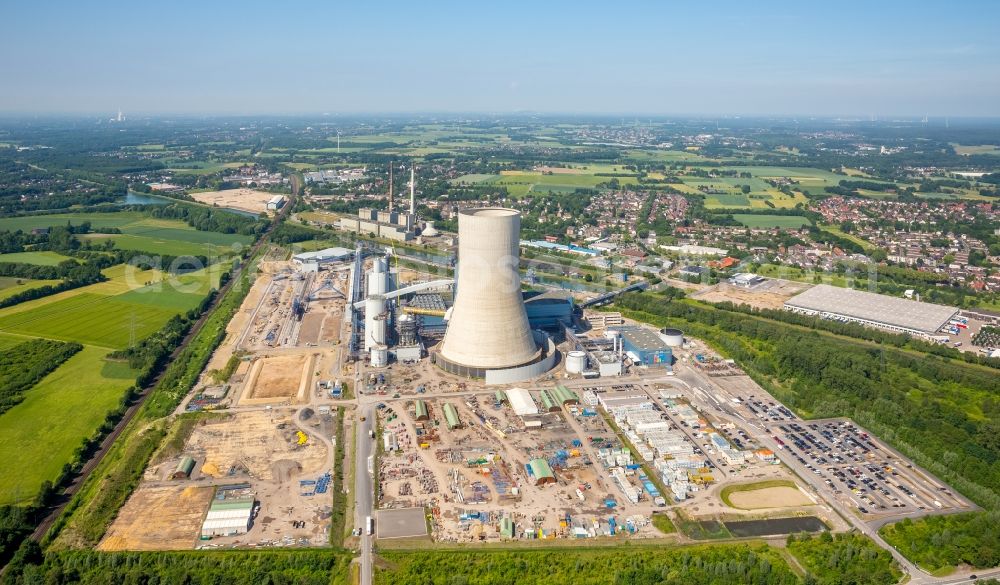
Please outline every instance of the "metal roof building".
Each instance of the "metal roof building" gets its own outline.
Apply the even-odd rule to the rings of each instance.
[[[508,402],[515,413],[520,416],[538,415],[538,409],[536,404],[527,390],[519,388],[515,388],[506,390]]]
[[[546,460],[541,458],[537,458],[528,462],[527,467],[528,472],[533,478],[536,485],[555,482],[555,478],[550,466]]]
[[[231,536],[246,533],[249,529],[255,501],[253,496],[229,499],[213,500],[202,526],[201,534],[202,538],[211,538],[217,536]]]
[[[556,386],[552,393],[556,400],[562,404],[579,404],[579,399],[577,395],[561,384]]]
[[[317,263],[321,264],[334,261],[342,260],[350,257],[354,253],[350,249],[339,247],[334,247],[321,250],[297,254],[292,257],[293,261],[299,264],[312,263]]]
[[[415,412],[414,419],[419,421],[422,420],[429,420],[429,414],[427,406],[425,401],[421,400],[415,400]]]
[[[461,425],[457,410],[454,405],[447,403],[443,405],[443,412],[449,429],[453,429],[457,428]]]
[[[186,456],[181,459],[171,477],[174,479],[186,479],[190,477],[195,465],[194,459]]]
[[[560,410],[560,407],[547,389],[542,389],[540,393],[540,397],[544,410],[551,412]]]
[[[784,302],[784,309],[796,312],[830,318],[839,318],[899,333],[906,333],[925,336],[934,334],[959,312],[959,308],[922,302],[862,291],[825,285],[818,285]]]

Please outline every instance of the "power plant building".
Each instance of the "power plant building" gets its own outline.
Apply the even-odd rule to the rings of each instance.
[[[445,371],[464,377],[483,378],[487,384],[509,383],[536,377],[551,369],[556,357],[555,345],[545,334],[531,329],[521,291],[519,271],[519,250],[520,214],[517,210],[498,208],[463,209],[458,213],[459,236],[456,294],[444,338],[434,362]]]
[[[621,336],[623,347],[626,353],[635,363],[652,367],[669,367],[672,363],[672,350],[657,332],[637,327],[624,327],[617,330]]]
[[[388,239],[399,241],[411,241],[414,237],[414,227],[415,217],[411,213],[392,211],[380,211],[369,208],[363,208],[358,211],[358,217],[342,217],[337,225],[344,230],[358,233],[369,234]]]
[[[549,291],[543,292],[529,291],[522,294],[530,326],[534,328],[554,328],[560,325],[571,326],[573,317],[574,305],[572,297],[567,293],[560,291]]]

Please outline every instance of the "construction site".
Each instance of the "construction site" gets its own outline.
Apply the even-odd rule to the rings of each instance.
[[[713,303],[729,302],[738,305],[744,304],[759,309],[781,309],[786,301],[796,295],[810,288],[813,285],[788,280],[767,278],[760,281],[745,285],[732,282],[722,281],[715,285],[710,286],[690,294],[691,298]]]
[[[341,341],[349,262],[325,262],[322,270],[304,271],[288,260],[261,261],[259,276],[226,330],[226,337],[211,358],[191,393],[177,410],[176,416],[195,417],[183,434],[170,441],[172,451],[157,454],[145,471],[143,480],[119,514],[100,546],[106,550],[151,550],[226,547],[293,546],[321,546],[329,544],[335,440],[344,385],[339,382],[343,356],[337,349]]]
[[[616,384],[570,389],[564,386],[463,392],[451,398],[391,398],[377,406],[380,432],[377,475],[379,518],[385,510],[425,509],[430,519],[431,537],[438,542],[610,537],[650,538],[663,536],[651,523],[652,514],[679,506],[689,517],[744,517],[756,519],[787,515],[819,515],[828,526],[845,525],[798,487],[788,470],[777,464],[773,453],[741,438],[733,428],[693,410],[672,385]],[[718,494],[726,485],[776,480],[787,482],[798,496],[771,510],[769,487],[739,492],[739,506],[726,506]]]

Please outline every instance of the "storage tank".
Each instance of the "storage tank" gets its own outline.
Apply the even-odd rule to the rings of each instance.
[[[684,342],[684,338],[682,330],[674,328],[665,328],[661,330],[660,335],[661,340],[670,347],[681,347]]]
[[[370,350],[370,363],[371,367],[385,367],[388,362],[388,347],[384,345],[375,345]]]
[[[577,350],[568,352],[566,364],[566,372],[574,374],[581,374],[586,369],[587,363],[587,357],[586,352]]]

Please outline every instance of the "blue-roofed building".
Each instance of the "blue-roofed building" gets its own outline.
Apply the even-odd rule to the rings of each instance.
[[[632,360],[639,364],[651,367],[671,368],[673,361],[672,350],[656,332],[651,330],[637,327],[625,327],[617,329],[621,336],[623,348]]]

